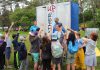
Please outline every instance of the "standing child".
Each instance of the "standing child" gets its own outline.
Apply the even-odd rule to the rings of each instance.
[[[52,58],[51,49],[51,42],[48,38],[47,36],[46,36],[42,38],[42,44],[40,48],[40,59],[42,60],[43,66],[43,70],[51,70],[51,56]]]
[[[18,43],[19,31],[21,29],[19,29],[17,34],[13,34],[12,36],[13,40],[12,42],[14,49],[14,66],[17,70],[18,68],[17,63],[17,59],[15,58],[17,58],[16,54],[17,56],[18,47]]]
[[[75,33],[74,32],[70,32],[68,36],[67,43],[67,47],[68,45],[67,50],[68,48],[67,55],[67,70],[72,70],[70,69],[75,70],[75,63],[74,65],[75,59],[75,52],[72,52],[70,51],[72,47],[78,47],[77,42],[75,35]]]
[[[31,48],[31,52],[34,62],[34,70],[37,70],[38,68],[39,55],[40,49],[40,39],[38,35],[38,33],[40,29],[41,28],[37,28],[36,31],[35,33],[34,31],[34,36],[32,38],[30,42],[31,42],[32,47]]]
[[[32,46],[31,41],[33,40],[34,36],[34,34],[39,27],[37,25],[37,21],[35,20],[33,20],[33,24],[30,28],[29,36],[29,40],[31,45],[29,53],[31,52]]]
[[[24,70],[28,70],[28,65],[27,52],[26,46],[24,42],[25,41],[25,37],[24,36],[20,36],[20,41],[22,42],[19,42],[18,53],[19,61],[21,61],[20,67],[19,70]],[[24,68],[25,66],[25,69]]]
[[[85,63],[87,67],[87,70],[95,70],[95,66],[97,65],[97,62],[95,50],[96,46],[96,42],[98,38],[98,35],[96,33],[92,32],[90,35],[90,39],[84,38],[82,39],[86,42],[86,46],[85,59]]]
[[[5,40],[7,44],[6,46],[5,53],[6,58],[7,68],[12,68],[9,64],[10,59],[11,47],[11,43],[12,45],[10,37],[10,31],[12,27],[14,24],[13,22],[12,24],[9,29],[9,31],[8,29],[5,33]]]
[[[6,42],[4,41],[5,37],[1,36],[0,39],[0,70],[4,70],[5,60],[5,54]]]
[[[61,70],[61,65],[63,53],[63,46],[62,48],[63,40],[63,36],[64,38],[62,30],[62,23],[61,25],[60,23],[56,25],[56,30],[58,30],[53,33],[52,34],[52,38],[51,47],[53,59],[53,70],[57,69],[56,68],[56,64],[58,69],[59,70]]]
[[[76,37],[78,41],[79,45],[79,49],[77,53],[76,54],[75,63],[76,61],[76,69],[85,70],[85,61],[84,63],[85,57],[83,47],[84,47],[84,43],[82,39],[81,38],[79,33],[76,33]]]

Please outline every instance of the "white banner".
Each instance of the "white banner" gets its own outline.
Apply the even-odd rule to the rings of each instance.
[[[71,3],[69,2],[65,2],[63,3],[53,4],[42,6],[37,7],[37,18],[38,26],[46,32],[49,32],[52,25],[52,27],[53,27],[55,23],[54,20],[56,17],[59,18],[59,22],[61,22],[65,28],[66,29],[71,27]]]

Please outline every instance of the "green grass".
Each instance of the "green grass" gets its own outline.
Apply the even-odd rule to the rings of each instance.
[[[32,57],[30,56],[28,56],[29,60],[29,70],[33,70],[33,64]],[[96,70],[100,70],[100,57],[97,57],[97,63]],[[25,42],[28,52],[29,51],[30,45],[28,38]],[[12,51],[11,55],[10,64],[13,65],[13,48],[12,46]],[[97,46],[100,50],[100,31],[99,33],[99,38],[97,44]],[[20,32],[20,35],[24,35],[28,36],[28,32]],[[81,30],[81,35],[84,36],[84,32],[82,31]],[[11,32],[11,35],[15,33],[17,32]],[[16,70],[14,69],[5,69],[8,70]],[[65,70],[64,68],[63,70]]]

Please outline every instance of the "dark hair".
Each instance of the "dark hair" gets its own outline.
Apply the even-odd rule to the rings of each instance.
[[[45,36],[42,38],[42,44],[46,45],[47,44],[51,42],[48,38],[49,37]]]
[[[74,46],[75,44],[75,42],[76,38],[74,32],[73,32],[69,33],[69,35],[67,41],[67,46],[69,43],[70,40]]]
[[[97,41],[98,37],[98,34],[94,32],[93,31],[90,35],[92,40],[95,41]]]
[[[58,23],[57,25],[58,27],[62,27],[62,23]]]
[[[48,42],[48,40],[47,36],[44,36],[42,39],[42,43],[44,44]]]
[[[13,34],[12,36],[13,40],[16,36],[16,34]]]
[[[41,28],[37,28],[36,31],[39,31],[40,29]]]

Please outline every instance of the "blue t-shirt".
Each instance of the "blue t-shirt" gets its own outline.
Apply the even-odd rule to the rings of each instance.
[[[35,25],[34,25],[30,27],[30,32],[36,32],[36,31],[39,27]]]
[[[53,26],[53,33],[58,30],[56,30],[56,25],[59,24],[62,24],[60,23],[56,23],[58,24],[54,23],[56,24]],[[64,34],[66,31],[64,27],[62,25],[62,30]]]
[[[79,48],[82,48],[83,46],[82,47],[83,43],[83,41],[80,37],[80,39],[78,39]]]

